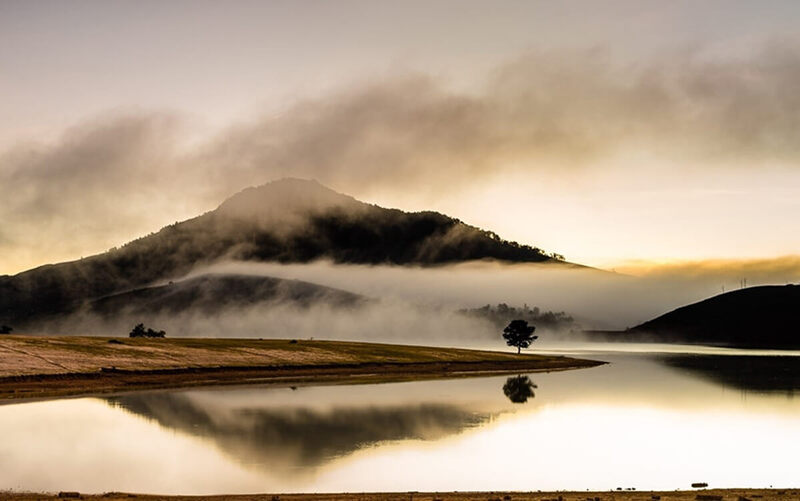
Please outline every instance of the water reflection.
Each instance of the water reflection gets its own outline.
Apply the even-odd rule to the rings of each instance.
[[[0,489],[100,492],[113,490],[195,494],[272,492],[394,491],[612,489],[620,485],[648,489],[688,488],[691,482],[704,481],[715,487],[786,485],[796,483],[796,444],[800,443],[800,399],[786,398],[797,388],[798,358],[733,355],[593,352],[582,356],[611,362],[592,369],[537,374],[508,376],[368,385],[280,388],[241,387],[127,394],[105,399],[87,398],[0,406]],[[507,475],[521,464],[526,464],[526,475]]]
[[[155,421],[161,426],[210,439],[222,450],[246,464],[267,464],[289,473],[304,474],[302,467],[317,467],[332,458],[346,455],[356,450],[383,442],[405,440],[420,440],[435,441],[486,421],[491,413],[470,410],[453,403],[424,403],[412,405],[365,406],[357,407],[346,405],[323,409],[315,409],[306,405],[274,405],[256,400],[242,406],[213,398],[213,394],[194,399],[192,393],[146,393],[128,395],[107,399],[112,405]]]
[[[752,392],[779,393],[784,393],[791,396],[800,389],[800,357],[794,356],[748,356],[726,355],[685,354],[681,355],[665,355],[657,358],[663,363],[669,366],[702,378],[728,387]]]
[[[529,377],[520,375],[515,377],[509,377],[506,381],[503,387],[503,394],[513,403],[523,403],[527,402],[529,398],[535,397],[534,390],[537,386],[531,381]]]

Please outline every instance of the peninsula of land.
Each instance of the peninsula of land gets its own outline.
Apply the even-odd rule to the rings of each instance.
[[[594,367],[604,362],[564,357],[449,348],[316,340],[189,338],[159,339],[62,336],[6,336],[0,337],[0,400],[35,399],[154,389],[223,385],[262,384],[298,384],[376,382],[455,377],[524,372],[528,373]]]

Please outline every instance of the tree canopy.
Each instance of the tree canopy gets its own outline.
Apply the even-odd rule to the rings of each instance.
[[[539,336],[534,336],[535,326],[529,326],[527,321],[516,319],[518,320],[513,320],[505,327],[502,335],[508,345],[518,349],[518,355],[520,352],[521,348],[528,348]]]
[[[146,329],[142,323],[138,323],[132,330],[129,334],[129,337],[134,338],[142,337],[153,338],[165,338],[165,331],[156,331],[151,328]]]
[[[574,325],[574,318],[565,312],[543,311],[538,307],[531,308],[526,304],[521,307],[509,305],[505,303],[500,303],[494,306],[488,304],[480,308],[466,309],[458,310],[458,313],[473,317],[484,318],[488,320],[498,328],[502,328],[510,321],[514,319],[521,319],[540,326],[562,329],[569,328]]]

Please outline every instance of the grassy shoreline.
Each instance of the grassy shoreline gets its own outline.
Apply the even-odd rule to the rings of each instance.
[[[603,362],[556,356],[431,347],[333,341],[196,338],[146,339],[52,336],[1,336],[0,341],[0,402],[156,389],[222,385],[265,384],[308,384],[401,381],[419,379],[463,377],[521,372],[555,371],[598,366]]]
[[[754,501],[795,500],[800,499],[800,489],[766,489],[732,488],[724,489],[666,491],[565,491],[541,492],[456,492],[436,493],[428,492],[361,493],[287,494],[218,495],[210,496],[168,496],[141,494],[113,493],[90,495],[79,495],[79,499],[101,499],[111,501],[135,499],[144,501],[163,500],[176,501],[221,500],[244,501],[498,501],[640,501],[645,500],[674,501],[706,500],[737,501],[747,500]],[[17,501],[60,499],[58,494],[0,492],[1,498]],[[78,493],[63,493],[71,496]]]

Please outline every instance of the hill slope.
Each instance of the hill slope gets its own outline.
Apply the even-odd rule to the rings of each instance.
[[[183,276],[195,268],[224,259],[292,263],[329,259],[338,263],[430,265],[488,258],[512,262],[537,262],[556,261],[538,249],[502,240],[496,234],[467,225],[456,219],[434,212],[410,213],[367,204],[329,189],[314,181],[287,179],[242,191],[225,201],[215,210],[193,219],[167,226],[157,233],[133,241],[118,249],[77,261],[44,266],[12,276],[0,277],[0,321],[18,328],[37,318],[75,311],[91,300]]]
[[[168,284],[143,288],[103,297],[92,301],[87,306],[89,312],[105,316],[116,316],[124,313],[149,317],[160,313],[175,314],[190,311],[200,312],[206,315],[215,315],[227,309],[249,307],[263,304],[290,303],[296,306],[307,307],[320,302],[333,306],[344,307],[358,306],[368,300],[356,294],[307,282],[259,276],[224,274],[207,274]]]
[[[659,341],[744,347],[781,348],[800,348],[800,285],[760,286],[728,292],[672,311],[628,330],[626,334],[646,336]]]

